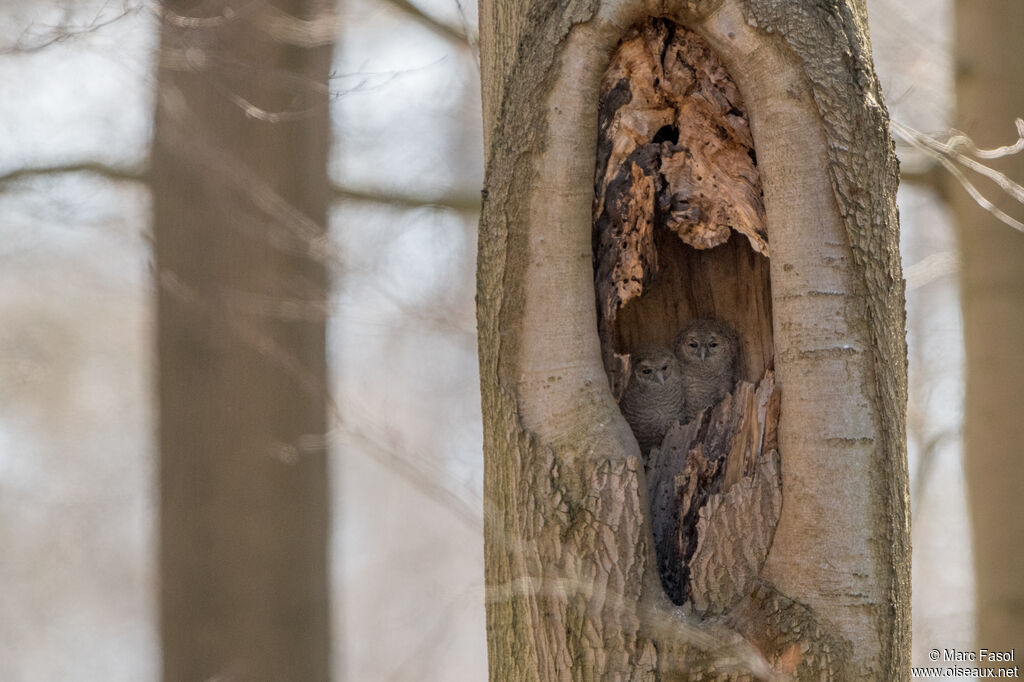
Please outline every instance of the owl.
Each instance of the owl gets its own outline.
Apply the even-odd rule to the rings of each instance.
[[[680,419],[684,403],[683,380],[678,359],[667,347],[644,346],[631,353],[631,373],[619,405],[636,438],[645,457],[653,447],[659,446],[670,426]]]
[[[737,337],[730,327],[724,323],[714,319],[698,319],[687,325],[677,337],[675,351],[682,369],[685,401],[682,417],[683,424],[692,421],[702,410],[716,404],[732,391],[736,379]]]

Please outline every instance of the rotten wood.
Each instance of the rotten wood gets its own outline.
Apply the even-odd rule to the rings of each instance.
[[[768,247],[762,192],[747,116],[737,88],[709,46],[698,35],[665,19],[650,19],[628,33],[615,52],[601,85],[594,209],[595,282],[603,359],[616,397],[620,397],[628,372],[628,352],[642,343],[667,344],[687,321],[696,317],[722,318],[738,331],[743,342],[741,377],[754,382],[771,366],[773,353],[768,275]]]
[[[632,174],[634,165],[657,183],[657,209],[664,214],[665,225],[694,248],[705,249],[726,243],[733,230],[745,235],[757,252],[768,256],[764,209],[749,124],[738,89],[708,45],[695,33],[665,20],[653,19],[626,35],[602,81],[601,134],[597,172],[599,188],[610,187],[618,177]],[[599,192],[596,197],[599,213],[610,201],[615,204],[620,198]]]
[[[660,447],[652,450],[647,474],[655,546],[663,588],[675,604],[691,603],[699,614],[720,614],[752,591],[768,552],[781,507],[778,455],[776,437],[778,418],[778,390],[769,371],[756,388],[748,382],[740,381],[732,394],[714,407],[704,411],[692,422],[671,428]]]

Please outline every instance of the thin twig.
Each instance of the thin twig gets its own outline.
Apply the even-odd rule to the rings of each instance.
[[[475,212],[480,209],[480,197],[476,194],[463,194],[455,193],[431,195],[420,194],[397,193],[390,190],[359,188],[337,184],[332,184],[332,190],[336,199],[356,201],[390,205],[405,208],[419,208],[430,206],[445,208],[468,213]]]
[[[137,14],[144,6],[140,4],[128,8],[109,19],[101,20],[102,8],[89,23],[84,25],[73,25],[69,22],[50,27],[47,35],[41,35],[35,38],[38,42],[30,42],[26,40],[28,32],[24,32],[15,45],[0,48],[0,55],[14,55],[33,54],[53,45],[95,33],[122,20],[126,17]]]
[[[990,149],[979,149],[965,133],[954,129],[946,144],[952,149],[965,148],[968,153],[978,158],[993,159],[1016,154],[1024,150],[1024,119],[1018,118],[1014,122],[1018,133],[1018,139],[1014,144]]]
[[[147,176],[144,170],[137,168],[125,166],[120,167],[91,161],[73,163],[19,168],[0,175],[0,186],[22,180],[51,175],[85,173],[99,176],[113,181],[124,182],[147,182]]]
[[[1006,193],[1020,203],[1024,203],[1024,187],[1003,174],[971,158],[960,150],[965,148],[970,153],[980,158],[993,159],[1018,153],[1024,149],[1024,121],[1017,119],[1018,140],[1015,144],[991,149],[980,149],[963,134],[955,131],[948,141],[944,143],[895,120],[891,121],[892,130],[906,142],[937,161],[960,183],[976,203],[1002,222],[1024,233],[1024,224],[1001,210],[981,193],[962,171],[961,166],[968,168],[992,180]]]

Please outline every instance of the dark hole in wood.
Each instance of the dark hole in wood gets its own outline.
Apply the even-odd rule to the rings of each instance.
[[[723,245],[707,250],[698,250],[682,242],[674,233],[655,228],[655,240],[658,271],[650,277],[642,295],[630,300],[618,311],[611,338],[614,354],[624,355],[645,344],[672,346],[679,331],[690,321],[699,318],[711,318],[725,321],[736,331],[740,347],[736,378],[756,383],[767,369],[773,369],[770,289],[768,283],[769,260],[754,252],[744,236],[734,235]]]
[[[655,134],[653,141],[655,143],[659,143],[667,141],[673,144],[678,144],[679,138],[679,131],[677,127],[672,125],[664,125]]]

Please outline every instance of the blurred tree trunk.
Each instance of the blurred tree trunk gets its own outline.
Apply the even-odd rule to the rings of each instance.
[[[903,289],[897,250],[896,167],[879,87],[873,74],[862,2],[743,0],[654,4],[637,0],[480,0],[480,27],[486,166],[477,291],[484,429],[486,522],[485,545],[489,662],[491,680],[618,679],[766,679],[774,671],[804,679],[906,680],[909,669],[909,529],[904,419],[906,392]],[[663,592],[654,559],[647,485],[638,447],[610,392],[597,335],[592,234],[599,84],[616,44],[630,26],[646,19],[651,7],[700,34],[718,52],[745,99],[764,186],[770,248],[774,365],[781,389],[782,512],[770,552],[755,589],[723,614],[702,616],[672,605]]]
[[[328,586],[329,499],[327,470],[325,314],[328,296],[324,246],[328,200],[327,155],[330,148],[327,86],[331,55],[331,5],[322,0],[275,0],[271,2],[169,0],[163,3],[152,167],[157,291],[157,330],[161,513],[160,530],[161,616],[164,679],[169,682],[226,679],[308,682],[329,679],[330,613]]]
[[[1024,235],[1000,222],[957,187],[950,193],[959,233],[966,381],[964,426],[965,472],[972,516],[977,597],[977,645],[992,650],[1006,650],[1024,645],[1024,447],[1024,421],[1021,417],[1024,388]],[[1007,144],[1013,133],[1013,120],[1024,115],[1024,62],[1020,57],[1020,38],[1024,33],[1024,4],[1016,0],[995,0],[983,3],[958,0],[955,14],[956,128],[966,132],[982,148]],[[986,162],[1019,182],[1024,176],[1024,156]],[[1000,206],[1015,215],[1020,215],[1007,200]],[[992,196],[991,185],[978,186]]]

